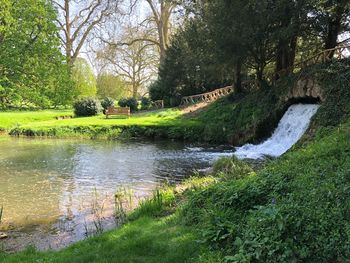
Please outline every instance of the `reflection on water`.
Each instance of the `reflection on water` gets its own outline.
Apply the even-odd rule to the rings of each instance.
[[[176,183],[197,169],[207,168],[217,157],[232,154],[201,148],[190,148],[182,144],[166,142],[151,143],[147,142],[131,142],[125,143],[101,141],[40,140],[16,139],[0,140],[0,206],[4,205],[4,214],[2,228],[12,229],[9,239],[1,241],[7,249],[21,249],[32,243],[40,249],[59,248],[77,240],[83,239],[87,228],[92,223],[91,212],[91,205],[95,202],[103,203],[104,211],[102,216],[104,220],[104,227],[108,229],[115,226],[112,218],[113,210],[113,195],[118,188],[123,187],[130,189],[140,198],[146,195],[162,182]]]

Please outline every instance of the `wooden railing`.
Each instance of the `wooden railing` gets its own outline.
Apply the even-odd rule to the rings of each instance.
[[[276,73],[275,72],[275,77],[279,77],[293,72],[296,73],[298,69],[299,70],[319,63],[324,63],[331,60],[335,58],[340,60],[346,58],[345,54],[344,56],[345,51],[349,52],[350,55],[350,45],[345,45],[347,46],[340,46],[330,49],[325,50],[316,54],[316,55],[310,57],[286,69],[284,69]]]
[[[155,109],[163,109],[164,107],[164,101],[162,100],[156,100],[158,101],[153,101],[152,104],[152,108]]]
[[[271,80],[276,78],[294,71],[296,69],[302,69],[315,64],[322,63],[332,60],[334,58],[341,59],[345,58],[344,52],[346,51],[350,53],[350,45],[345,46],[341,46],[331,49],[325,50],[319,53],[296,64],[289,68],[283,70],[277,73],[274,73],[274,76],[271,76]],[[227,86],[229,87],[222,88],[209,92],[201,94],[190,96],[183,97],[181,103],[182,107],[184,105],[194,104],[202,102],[208,102],[206,103],[212,102],[216,100],[221,97],[226,96],[235,91],[233,86]],[[245,90],[252,90],[258,87],[256,79],[242,82],[242,88]]]
[[[197,103],[204,102],[208,102],[206,103],[212,102],[220,98],[221,97],[229,95],[230,93],[234,92],[234,88],[232,86],[228,86],[224,88],[217,89],[213,91],[201,94],[191,96],[187,96],[182,98],[181,105],[195,104]]]

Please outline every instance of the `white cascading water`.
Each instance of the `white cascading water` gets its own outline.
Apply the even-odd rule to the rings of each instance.
[[[237,147],[234,154],[237,158],[242,159],[262,159],[266,156],[277,157],[283,154],[291,148],[302,136],[304,134],[310,123],[311,119],[317,111],[320,106],[316,104],[296,104],[289,107],[289,108],[280,121],[278,126],[271,137],[264,142],[258,145],[247,144],[241,147]]]

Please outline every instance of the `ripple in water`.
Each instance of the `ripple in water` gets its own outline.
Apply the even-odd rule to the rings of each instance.
[[[117,189],[122,188],[130,189],[137,199],[142,199],[160,184],[165,182],[176,183],[191,175],[193,171],[207,168],[217,159],[222,156],[232,155],[232,151],[199,147],[187,147],[180,143],[159,142],[155,143],[141,143],[131,142],[127,143],[99,141],[42,140],[18,139],[0,140],[0,205],[4,206],[4,222],[1,227],[9,232],[10,239],[0,241],[8,250],[20,250],[29,245],[34,245],[40,249],[57,249],[76,241],[85,238],[86,227],[93,229],[92,206],[97,204],[103,207],[103,228],[108,229],[114,227],[115,223],[113,219],[113,196]]]

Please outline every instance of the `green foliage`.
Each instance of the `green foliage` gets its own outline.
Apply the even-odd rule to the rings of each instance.
[[[151,108],[152,104],[152,102],[150,98],[146,97],[142,97],[141,100],[141,110],[149,110]]]
[[[173,216],[159,219],[144,217],[122,227],[98,236],[91,238],[60,251],[39,252],[32,248],[14,255],[8,255],[0,253],[0,262],[5,263],[30,262],[53,262],[57,263],[80,262],[94,262],[99,263],[114,262],[118,263],[131,262],[135,262],[152,263],[157,262],[161,263],[178,262],[196,262],[199,254],[205,251],[205,247],[199,245],[196,241],[196,236],[193,229],[176,224]]]
[[[166,94],[166,92],[163,88],[159,80],[157,80],[153,82],[149,87],[150,96],[151,100],[156,101],[156,100],[160,100],[164,98]]]
[[[84,97],[86,98],[82,98],[76,101],[73,106],[74,108],[74,112],[76,116],[83,117],[90,116],[94,116],[98,114],[100,110],[100,103],[96,98],[90,97]]]
[[[350,113],[350,107],[349,103],[350,93],[349,85],[350,81],[350,72],[349,68],[350,64],[350,60],[347,59],[342,61],[335,61],[315,66],[305,70],[301,75],[312,76],[320,83],[325,99],[325,101],[316,116],[315,125],[321,125],[325,127],[330,126],[335,126],[342,122],[346,121]]]
[[[118,101],[118,105],[121,107],[130,107],[131,112],[133,112],[137,111],[138,107],[138,102],[135,98],[131,97],[129,98],[125,98],[121,99]]]
[[[114,105],[114,99],[113,99],[109,97],[105,97],[105,98],[101,100],[101,105],[103,109],[103,113],[105,114],[105,112],[109,107],[113,107]]]
[[[329,134],[315,141],[310,145],[290,153],[253,175],[243,170],[240,178],[221,182],[202,191],[193,192],[182,213],[185,222],[201,229],[203,241],[218,249],[224,249],[227,261],[232,262],[342,262],[350,256],[348,215],[350,210],[349,194],[350,180],[348,175],[350,171],[348,152],[350,148],[348,137],[350,128],[349,122]]]
[[[216,176],[220,176],[225,178],[226,179],[241,179],[242,176],[245,176],[250,175],[254,173],[254,170],[246,163],[240,160],[239,160],[235,157],[229,157],[225,158],[222,158],[215,162],[214,166],[213,167],[213,172]]]
[[[72,92],[74,93],[76,97],[83,96],[95,96],[96,94],[96,78],[90,66],[87,61],[83,58],[77,58],[72,69],[72,77],[74,81],[75,87],[74,91]]]
[[[167,49],[165,59],[160,66],[159,75],[159,80],[150,87],[151,98],[154,100],[159,99],[164,99],[166,105],[171,106],[178,106],[182,96],[197,94],[206,92],[232,83],[232,73],[228,67],[213,55],[213,44],[206,26],[199,20],[191,20],[186,23],[185,27],[176,34],[172,39],[171,46]]]
[[[0,44],[0,107],[5,108],[10,106],[15,107],[29,106],[32,107],[45,107],[61,105],[65,105],[72,101],[71,89],[72,85],[69,75],[69,71],[64,58],[61,53],[59,48],[58,29],[55,23],[56,15],[55,11],[48,1],[24,0],[22,1],[1,1]]]
[[[152,197],[140,202],[139,206],[129,217],[130,220],[134,220],[143,216],[147,216],[156,217],[164,216],[168,214],[173,210],[175,202],[175,195],[174,191],[170,188],[169,189],[165,188],[161,190],[159,190],[159,189],[153,192],[153,196]]]
[[[128,92],[122,80],[117,76],[111,74],[105,73],[104,73],[97,76],[97,95],[102,98],[105,97],[110,97],[114,99],[119,99],[128,95]]]

